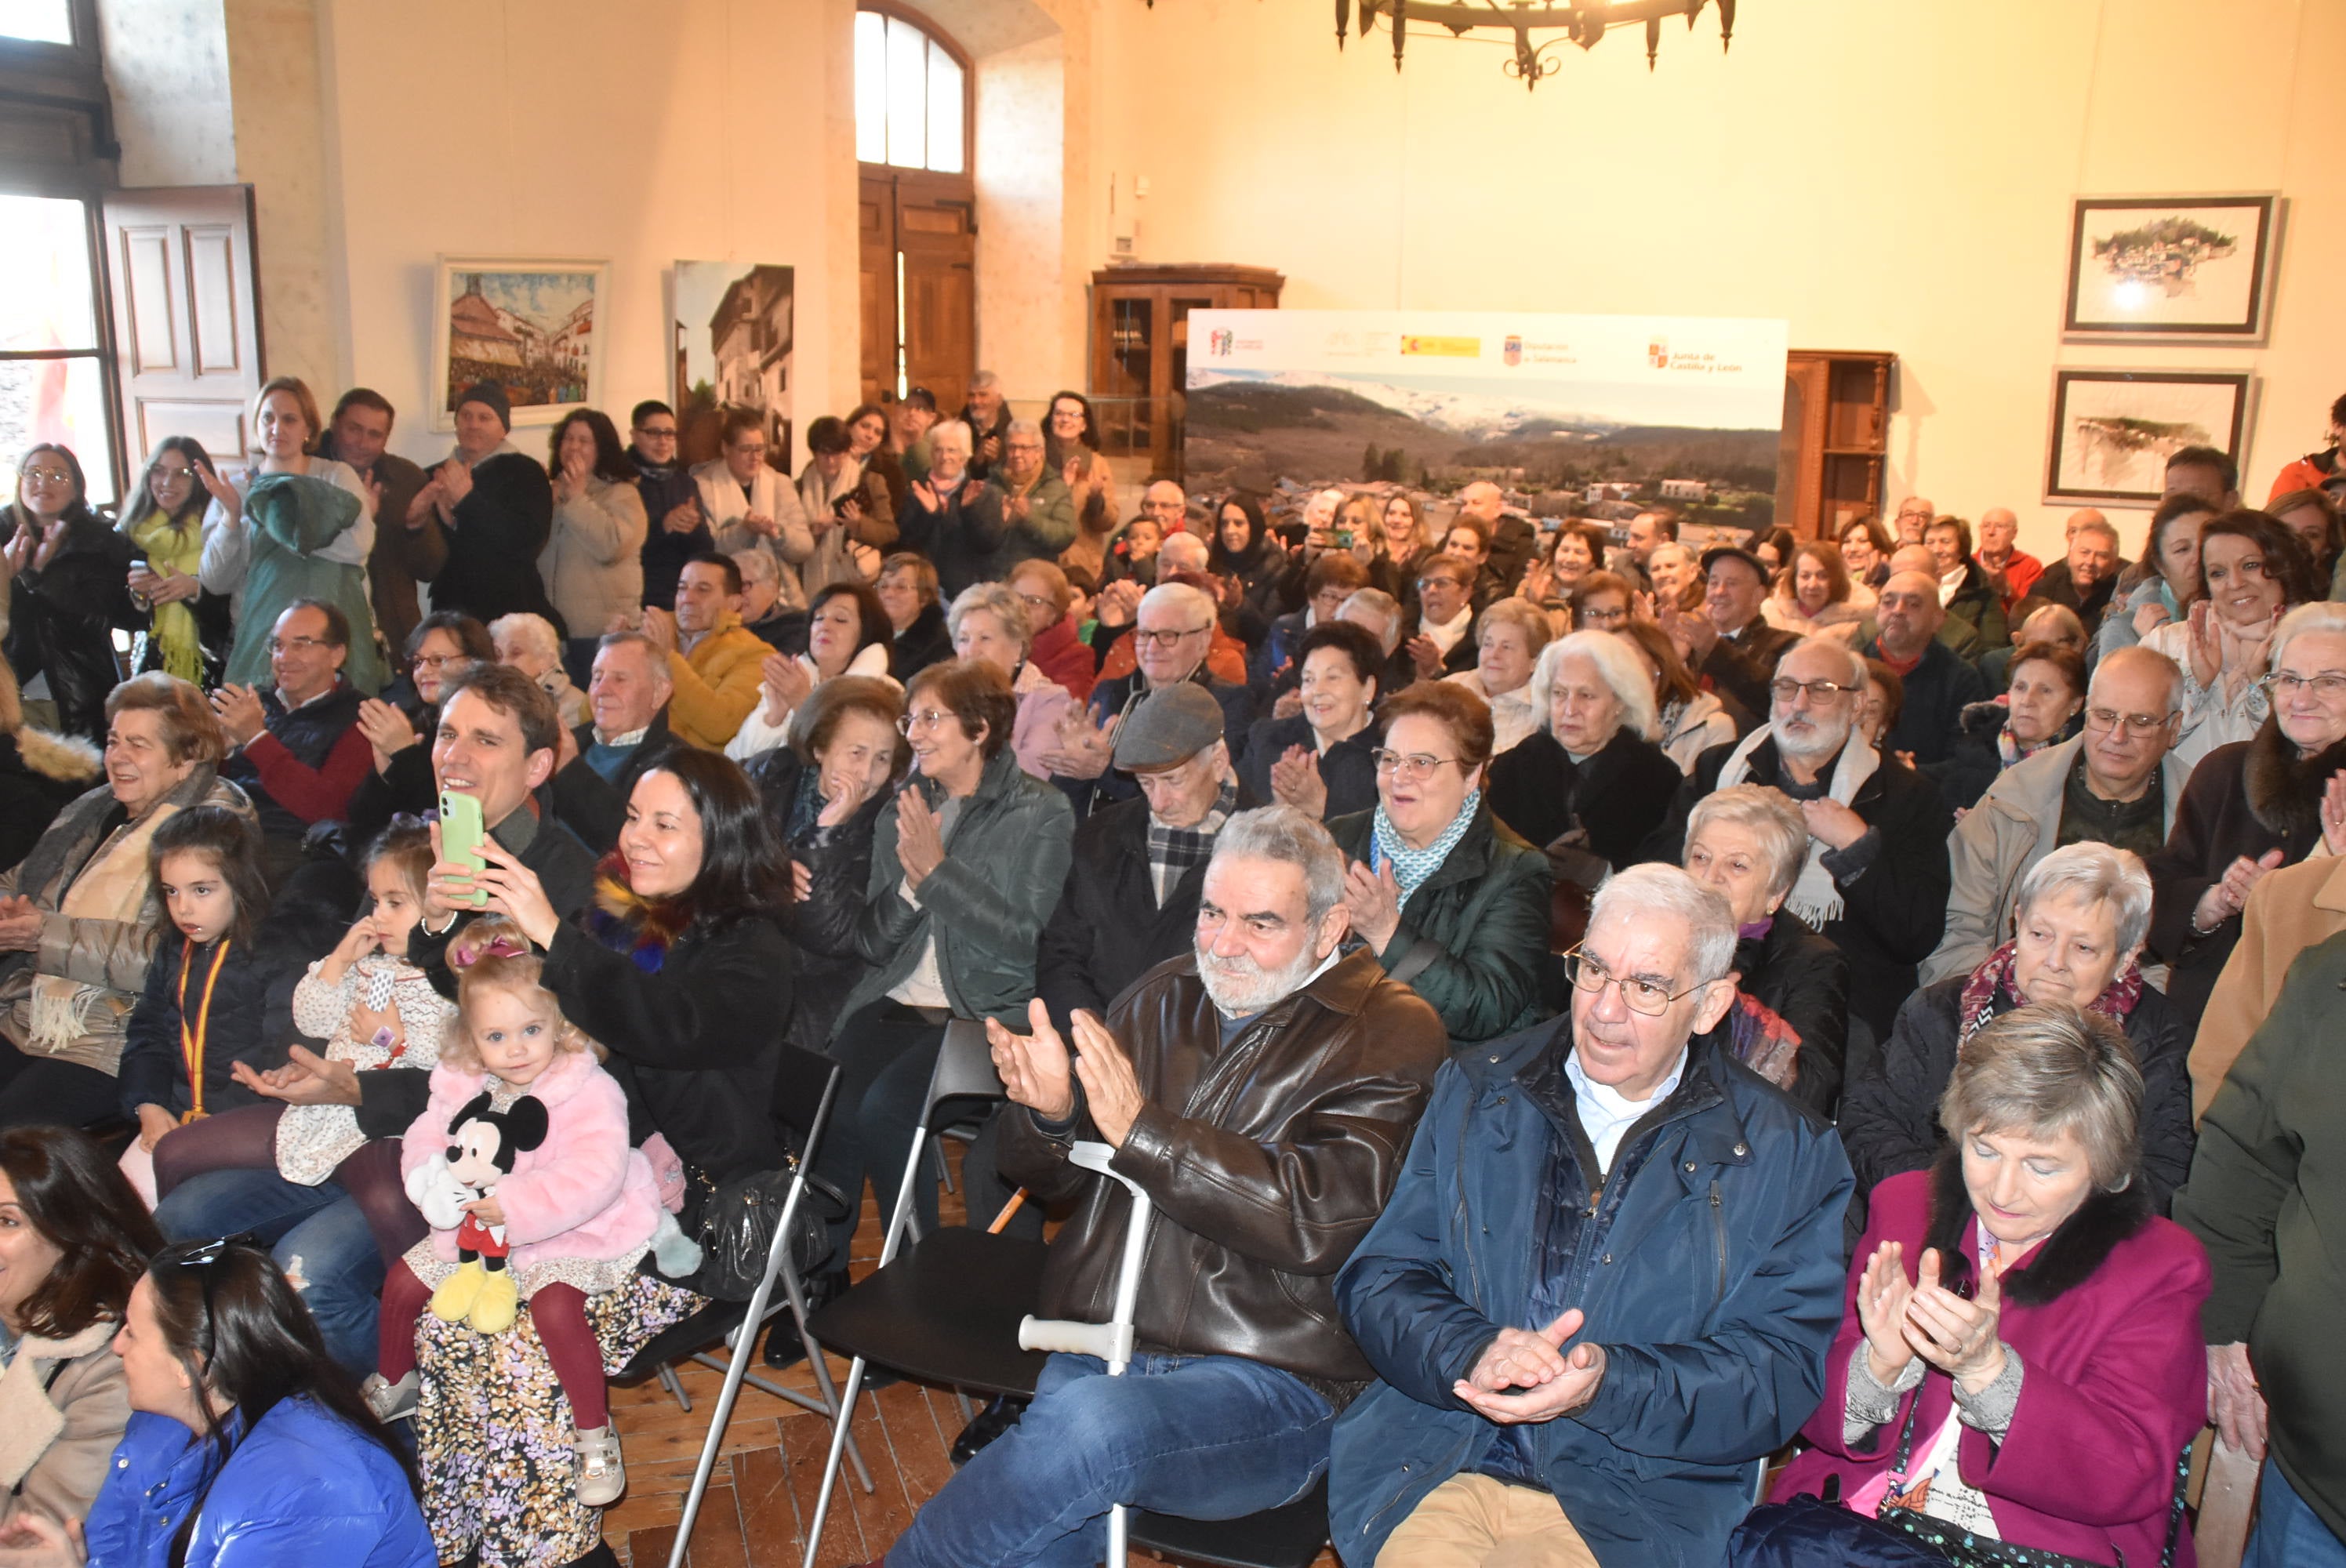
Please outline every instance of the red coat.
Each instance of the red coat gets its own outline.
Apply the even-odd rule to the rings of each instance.
[[[1076,621],[1072,615],[1035,635],[1028,657],[1044,674],[1066,689],[1077,705],[1087,702],[1096,678],[1097,661],[1090,647],[1081,641]]]
[[[1958,1455],[1963,1480],[1986,1495],[2003,1537],[2012,1543],[2104,1563],[2157,1563],[2165,1541],[2178,1455],[2206,1422],[2206,1363],[2198,1312],[2210,1287],[2210,1267],[2197,1239],[2152,1211],[2139,1178],[2127,1193],[2095,1196],[2025,1264],[2005,1272],[2000,1336],[2025,1365],[2019,1404],[2000,1449],[1978,1430],[1964,1428]],[[1819,1494],[1836,1475],[1844,1499],[1891,1466],[1906,1410],[1918,1399],[1916,1449],[1938,1431],[1952,1406],[1952,1380],[1933,1370],[1862,1451],[1842,1441],[1850,1361],[1863,1335],[1855,1305],[1856,1286],[1872,1252],[1883,1240],[1901,1240],[1911,1270],[1927,1245],[1966,1259],[1976,1256],[1977,1228],[1952,1154],[1930,1172],[1907,1172],[1883,1181],[1872,1194],[1869,1226],[1850,1272],[1842,1326],[1827,1358],[1823,1401],[1802,1432],[1814,1446],[1785,1470],[1773,1495]],[[2187,1528],[2178,1546],[2178,1568],[2193,1568],[2193,1543]]]

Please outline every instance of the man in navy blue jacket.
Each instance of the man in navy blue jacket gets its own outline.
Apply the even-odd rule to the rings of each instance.
[[[1749,1504],[1753,1463],[1785,1442],[1816,1408],[1843,1291],[1841,1222],[1853,1178],[1833,1132],[1729,1055],[1708,1034],[1730,1008],[1735,928],[1725,901],[1674,867],[1644,864],[1617,875],[1596,897],[1586,940],[1569,959],[1575,989],[1569,1018],[1471,1050],[1443,1069],[1391,1204],[1336,1281],[1339,1309],[1382,1380],[1339,1418],[1329,1474],[1332,1539],[1346,1563],[1482,1560],[1503,1543],[1556,1563],[1715,1563]]]

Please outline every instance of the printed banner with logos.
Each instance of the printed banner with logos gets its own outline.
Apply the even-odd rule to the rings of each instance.
[[[1436,485],[1483,473],[1513,475],[1519,485],[1575,484],[1605,468],[1678,472],[1681,483],[1770,484],[1783,403],[1789,325],[1777,320],[1448,311],[1197,311],[1188,314],[1185,453],[1190,487],[1309,485],[1370,479]]]

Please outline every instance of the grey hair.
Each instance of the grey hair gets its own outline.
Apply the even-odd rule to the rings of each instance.
[[[1868,672],[1864,657],[1844,644],[1828,638],[1804,636],[1787,648],[1778,660],[1773,674],[1780,674],[1786,662],[1793,656],[1806,649],[1814,648],[1831,651],[1846,661],[1851,690],[1862,693],[1868,680]]]
[[[1523,635],[1527,650],[1536,657],[1554,637],[1552,624],[1541,607],[1518,596],[1496,599],[1486,606],[1478,619],[1475,629],[1478,649],[1481,638],[1494,626],[1513,626]]]
[[[961,420],[953,419],[941,421],[929,428],[927,438],[933,449],[944,436],[957,435],[964,450],[974,450],[974,436],[969,425]]]
[[[2286,613],[2272,634],[2267,668],[2278,668],[2289,644],[2295,637],[2310,633],[2346,634],[2346,603],[2314,601],[2298,606]]]
[[[1608,631],[1577,630],[1547,645],[1541,653],[1530,683],[1531,697],[1539,729],[1553,735],[1552,691],[1563,661],[1573,657],[1586,657],[1594,665],[1600,678],[1624,708],[1623,724],[1650,742],[1659,739],[1660,730],[1654,684],[1637,653],[1626,639]]]
[[[488,628],[493,638],[503,632],[539,653],[560,660],[561,642],[552,624],[544,617],[529,612],[515,612],[495,618]]]
[[[1159,547],[1158,566],[1160,571],[1182,571],[1203,572],[1210,569],[1210,547],[1205,539],[1193,532],[1175,532],[1165,538]]]
[[[1241,859],[1265,860],[1296,866],[1305,876],[1309,920],[1314,928],[1344,899],[1346,868],[1344,855],[1320,820],[1292,806],[1278,804],[1233,813],[1215,835],[1210,866]]]
[[[1956,1141],[1976,1133],[2014,1133],[2043,1139],[2072,1133],[2085,1147],[2095,1185],[2106,1191],[2121,1191],[2130,1183],[2140,1156],[2139,1121],[2145,1084],[2132,1045],[2116,1022],[2066,1003],[2042,1003],[2014,1009],[1985,1024],[1963,1045],[1938,1108],[1940,1123]]]
[[[980,370],[972,376],[967,383],[968,389],[974,391],[986,390],[1000,385],[1001,378],[997,372],[988,370]]]
[[[2066,606],[2055,604],[2045,604],[2030,613],[2022,623],[2021,635],[2014,639],[2015,647],[2035,640],[2055,641],[2066,639],[2084,639],[2086,633],[2082,621],[2074,610]],[[2032,635],[2028,629],[2033,626],[2058,628],[2054,631],[2040,630]]]
[[[1738,934],[1730,907],[1723,895],[1677,867],[1650,862],[1636,865],[1608,876],[1593,896],[1587,924],[1592,930],[1615,909],[1659,915],[1684,931],[1693,968],[1690,983],[1699,985],[1726,979],[1730,971]]]
[[[2022,879],[2014,908],[2022,919],[2041,897],[2072,895],[2089,904],[2107,901],[2116,915],[2116,943],[2121,952],[2131,952],[2141,946],[2147,936],[2153,896],[2151,881],[2143,861],[2134,852],[2096,841],[2083,841],[2057,848],[2035,862]]]
[[[1039,422],[1029,419],[1018,418],[1011,421],[1006,428],[1006,435],[1018,436],[1024,435],[1040,437],[1045,434]]]
[[[1003,582],[986,582],[972,585],[955,597],[947,612],[948,637],[956,642],[964,619],[974,611],[991,612],[1019,644],[1023,652],[1031,651],[1033,631],[1027,607],[1023,600]]]
[[[1217,621],[1217,609],[1212,598],[1203,591],[1188,584],[1172,583],[1159,585],[1149,589],[1142,597],[1136,612],[1136,618],[1154,606],[1170,607],[1204,618],[1209,627]]]
[[[779,582],[778,564],[772,553],[760,547],[752,547],[727,553],[740,571],[745,585],[750,582]]]
[[[2092,689],[2098,687],[2105,675],[2124,668],[2127,664],[2156,659],[2167,678],[2166,714],[2170,717],[2181,711],[2185,702],[2185,687],[2182,670],[2176,661],[2154,648],[2138,644],[2111,651],[2096,662],[2088,690],[2088,702],[2093,701]]]
[[[1764,786],[1741,784],[1714,791],[1695,803],[1688,818],[1685,838],[1689,846],[1709,822],[1718,821],[1743,829],[1758,839],[1770,861],[1768,890],[1773,897],[1789,892],[1806,861],[1810,841],[1805,818],[1789,798],[1777,789]]]
[[[1392,596],[1378,589],[1364,587],[1352,592],[1338,608],[1338,618],[1344,618],[1346,612],[1356,606],[1382,616],[1385,628],[1379,635],[1384,652],[1390,655],[1398,645],[1402,618],[1401,606]]]

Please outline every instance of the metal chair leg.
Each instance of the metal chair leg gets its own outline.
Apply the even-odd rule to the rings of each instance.
[[[659,1369],[658,1379],[662,1385],[676,1401],[682,1410],[688,1413],[692,1408],[689,1397],[677,1377],[671,1366],[663,1364]]]
[[[852,1359],[827,1457],[813,1517],[810,1524],[802,1568],[814,1568],[837,1480],[855,1400],[860,1392],[867,1362],[860,1356]],[[678,1568],[678,1564],[671,1562],[670,1568]]]

